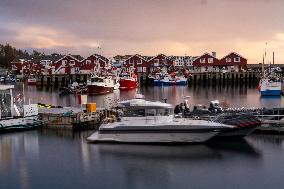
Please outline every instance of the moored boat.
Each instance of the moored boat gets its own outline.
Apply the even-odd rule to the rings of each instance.
[[[42,123],[38,118],[38,108],[37,104],[35,104],[23,105],[23,110],[22,115],[18,108],[14,104],[12,92],[12,89],[15,87],[12,85],[0,85],[0,133],[7,132],[22,130],[31,129],[36,128],[42,125]],[[16,114],[18,115],[14,115],[14,111]]]
[[[29,77],[27,81],[27,84],[30,85],[36,85],[37,81],[35,77]]]
[[[281,84],[282,84],[279,78],[269,78],[265,77],[260,80],[258,88],[262,96],[280,96],[282,91]]]
[[[87,81],[87,86],[89,95],[90,94],[105,94],[112,93],[114,89],[115,86],[113,78],[109,76],[104,76],[100,77],[95,75],[92,75],[90,79],[90,80]]]
[[[193,120],[177,118],[174,117],[174,107],[170,104],[159,102],[153,102],[142,99],[132,99],[134,100],[122,101],[120,104],[123,110],[123,114],[119,121],[112,123],[108,123],[101,125],[101,127],[87,139],[90,142],[111,142],[134,143],[196,143],[205,142],[219,133],[224,129],[232,128],[231,126],[210,121],[200,120]]]
[[[183,76],[172,76],[168,74],[161,74],[156,76],[156,79],[154,79],[154,85],[157,86],[165,86],[182,85],[187,85],[187,78],[186,78]]]
[[[136,74],[131,75],[129,74],[122,74],[120,78],[119,85],[120,83],[120,87],[118,87],[122,90],[126,90],[133,89],[137,88],[138,84],[137,86],[137,78]]]

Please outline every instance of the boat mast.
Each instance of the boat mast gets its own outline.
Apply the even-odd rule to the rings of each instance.
[[[264,56],[263,54],[262,67],[262,77],[264,77]]]
[[[274,60],[275,56],[274,51],[273,52],[273,66],[274,64],[275,58]]]

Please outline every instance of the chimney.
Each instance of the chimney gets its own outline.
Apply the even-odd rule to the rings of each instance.
[[[216,52],[212,52],[212,55],[215,59],[216,57]]]

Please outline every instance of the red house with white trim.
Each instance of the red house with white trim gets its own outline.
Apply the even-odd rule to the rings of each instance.
[[[208,72],[215,71],[217,68],[218,63],[219,65],[219,60],[214,56],[208,53],[206,53],[201,56],[197,58],[193,61],[193,64],[194,70],[202,72]]]
[[[159,54],[152,58],[148,61],[150,72],[153,72],[160,68],[169,68],[169,67],[174,65],[174,61],[166,56],[167,55],[161,54]]]
[[[110,68],[110,60],[105,57],[102,56],[97,54],[94,54],[81,61],[81,65],[80,69],[82,74],[88,74],[92,72],[96,72],[102,70],[106,70]]]
[[[247,68],[247,59],[243,57],[237,53],[233,52],[230,53],[219,60],[218,65],[226,68],[231,70],[231,71],[233,70],[237,72],[241,71],[242,70],[246,70]]]
[[[141,55],[140,55],[137,54],[130,57],[123,62],[122,68],[129,72],[130,71],[134,70],[135,73],[143,73],[148,74],[149,72],[149,65],[148,61],[144,59]]]
[[[63,57],[55,62],[50,65],[52,65],[49,72],[51,74],[80,74],[81,60],[78,59],[71,55],[67,55]]]

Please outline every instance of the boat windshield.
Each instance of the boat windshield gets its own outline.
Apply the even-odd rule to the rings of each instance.
[[[137,117],[154,116],[166,116],[173,115],[173,108],[147,108],[143,107],[145,108],[124,108],[123,111],[123,116],[126,117]]]
[[[103,79],[101,78],[91,78],[91,82],[103,82]]]
[[[12,103],[11,100],[11,95],[9,91],[7,90],[0,90],[0,118],[9,117],[13,116],[12,115],[11,104]]]

